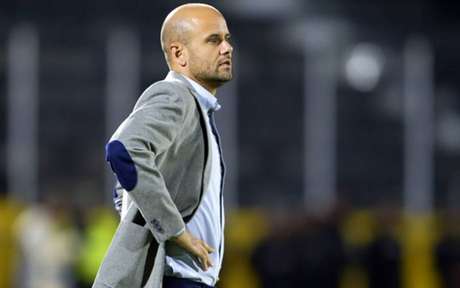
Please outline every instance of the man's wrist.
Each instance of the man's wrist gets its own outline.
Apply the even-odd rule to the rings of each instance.
[[[185,232],[186,229],[184,228],[186,227],[182,228],[179,232],[172,236],[172,238],[177,238],[178,237]]]
[[[193,253],[193,236],[185,229],[181,234],[176,237],[171,238],[172,242],[173,242],[180,247],[191,253]]]

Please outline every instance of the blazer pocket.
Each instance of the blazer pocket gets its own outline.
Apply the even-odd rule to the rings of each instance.
[[[146,227],[138,225],[138,224],[126,221],[121,221],[119,234],[119,238],[120,243],[123,247],[129,251],[134,252],[145,247],[153,238],[150,230]]]
[[[93,287],[97,287],[101,284],[109,287],[118,288],[130,287],[131,288],[141,287],[144,276],[144,272],[146,265],[147,255],[151,244],[156,244],[149,229],[134,223],[126,221],[121,221],[120,224],[96,277]]]

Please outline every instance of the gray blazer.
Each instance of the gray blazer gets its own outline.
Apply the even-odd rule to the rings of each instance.
[[[175,256],[192,259],[192,256],[176,245],[166,240],[184,231],[186,222],[194,215],[209,181],[211,160],[210,133],[204,121],[205,114],[196,97],[196,93],[188,81],[177,72],[170,72],[166,79],[155,83],[145,90],[138,100],[132,112],[116,131],[107,145],[107,158],[119,182],[132,200],[128,205],[126,214],[122,219],[96,277],[93,288],[108,288],[139,287],[158,288],[162,287],[166,250],[174,252]]]

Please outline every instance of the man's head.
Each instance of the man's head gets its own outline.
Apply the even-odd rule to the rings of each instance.
[[[169,68],[174,71],[181,73],[196,81],[214,94],[218,87],[232,78],[232,54],[233,48],[230,43],[230,35],[223,15],[215,8],[209,5],[203,4],[185,4],[174,9],[166,18],[163,23],[161,31],[161,43]]]

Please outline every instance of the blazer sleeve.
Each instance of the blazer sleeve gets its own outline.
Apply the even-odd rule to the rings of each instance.
[[[106,157],[121,186],[126,190],[139,209],[149,228],[158,242],[163,242],[174,236],[179,235],[186,228],[181,215],[174,203],[167,188],[163,177],[156,164],[155,158],[170,147],[183,126],[185,115],[185,104],[183,98],[176,94],[170,89],[160,89],[156,93],[148,96],[141,105],[137,105],[128,118],[122,123],[106,146]]]

